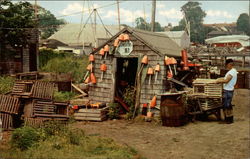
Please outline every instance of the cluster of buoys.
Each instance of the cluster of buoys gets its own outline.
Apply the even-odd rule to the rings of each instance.
[[[89,62],[90,62],[87,67],[87,69],[86,67],[87,71],[84,77],[85,81],[83,82],[86,84],[91,83],[95,84],[97,83],[96,78],[93,72],[93,63],[95,60],[94,56],[95,55],[91,54],[89,56]]]

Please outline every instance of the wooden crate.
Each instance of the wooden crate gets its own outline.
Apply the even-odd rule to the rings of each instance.
[[[222,99],[218,98],[217,99],[213,98],[199,98],[198,101],[199,99],[199,103],[201,107],[202,111],[212,110],[213,109],[217,108],[222,107]]]
[[[222,84],[217,84],[215,79],[196,79],[193,83],[193,95],[200,96],[208,97],[213,98],[221,98],[222,96],[222,91],[223,93],[222,89],[222,87],[223,89]]]
[[[56,84],[52,82],[38,81],[36,81],[33,86],[31,92],[31,97],[41,99],[51,99],[53,98],[53,94],[54,92],[57,88]]]
[[[74,113],[74,116],[76,120],[80,120],[95,121],[103,121],[107,119],[107,117],[108,107],[103,107],[105,108],[95,109],[86,109],[88,108],[79,109],[78,112]]]
[[[33,116],[35,117],[39,117],[56,118],[68,118],[69,116],[68,107],[68,103],[62,102],[54,102],[50,100],[34,100],[33,103]]]
[[[29,98],[31,95],[31,90],[34,83],[34,81],[30,81],[16,80],[11,93],[12,95],[24,98]]]
[[[20,104],[19,98],[14,97],[5,95],[0,95],[0,112],[3,112],[11,114],[18,114],[19,110]]]
[[[6,113],[0,112],[0,116],[2,123],[2,129],[7,130],[9,130],[13,128],[13,115]]]

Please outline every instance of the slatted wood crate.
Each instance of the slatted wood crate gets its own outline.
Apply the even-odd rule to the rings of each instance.
[[[11,93],[13,95],[25,98],[29,98],[31,95],[31,90],[34,83],[34,81],[25,81],[19,80],[21,81],[16,80],[18,81],[15,81],[15,83]]]
[[[0,112],[3,112],[11,114],[18,114],[19,110],[20,104],[19,98],[14,97],[5,95],[0,95]]]
[[[95,109],[86,109],[88,108],[79,109],[78,112],[75,113],[74,116],[76,120],[80,120],[95,121],[103,121],[107,119],[107,117],[108,107],[103,107],[105,108]]]
[[[13,128],[13,115],[6,113],[0,112],[0,117],[2,121],[2,129],[7,130],[9,130]]]
[[[222,96],[222,84],[217,84],[215,79],[196,79],[193,83],[193,95],[206,97],[213,98],[221,98]]]
[[[69,114],[68,109],[68,103],[62,102],[54,102],[50,100],[34,100],[33,103],[33,116],[38,117],[42,117],[59,118],[68,118]]]
[[[43,126],[45,122],[50,120],[52,119],[46,118],[24,118],[24,125],[26,126],[39,127]]]
[[[44,99],[51,99],[53,98],[53,94],[54,92],[57,88],[55,83],[51,82],[40,81],[36,81],[33,86],[31,92],[32,93],[31,97],[35,98]]]
[[[222,107],[222,99],[218,98],[217,99],[215,98],[201,98],[197,99],[199,100],[202,111],[205,111],[217,108]]]

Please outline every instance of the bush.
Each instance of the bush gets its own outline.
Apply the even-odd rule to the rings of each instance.
[[[39,138],[39,133],[34,128],[30,127],[21,127],[23,128],[18,128],[13,131],[11,139],[11,143],[12,147],[22,149],[20,150],[25,150],[32,146],[39,141],[40,137]]]
[[[13,77],[7,76],[3,76],[1,77],[0,75],[0,94],[5,94],[11,91],[14,85],[15,79]]]
[[[49,61],[48,62],[45,66],[41,68],[42,71],[58,73],[71,73],[72,76],[74,81],[77,82],[82,82],[83,80],[84,75],[86,72],[86,68],[88,64],[88,60],[87,56],[82,56],[84,57],[72,57],[58,58],[54,58]]]
[[[54,95],[53,96],[55,101],[60,102],[65,102],[71,100],[76,94],[73,92],[54,92]]]
[[[109,108],[108,117],[111,119],[115,119],[119,118],[119,109],[120,111],[119,107],[120,108],[118,103],[111,103],[109,104]]]

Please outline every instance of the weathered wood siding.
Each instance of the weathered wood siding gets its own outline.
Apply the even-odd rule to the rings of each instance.
[[[114,89],[115,71],[122,71],[120,70],[115,70],[117,66],[116,65],[116,59],[121,57],[123,56],[118,55],[112,56],[108,56],[106,60],[105,61],[98,53],[94,55],[95,59],[94,66],[94,73],[96,77],[98,83],[93,86],[91,86],[89,92],[89,96],[91,103],[100,102],[104,102],[108,103],[113,101],[113,99],[115,91]],[[160,93],[164,92],[166,88],[164,84],[164,83],[166,79],[166,68],[164,65],[164,56],[160,56],[155,52],[149,48],[149,47],[138,40],[130,34],[129,35],[130,39],[133,43],[133,50],[129,56],[124,56],[124,58],[133,57],[142,57],[147,54],[149,61],[148,65],[154,68],[159,62],[161,69],[159,73],[158,72],[158,77],[156,82],[154,82],[155,76],[155,75],[152,76],[151,81],[151,85],[148,84],[149,80],[149,76],[147,76],[141,88],[140,105],[144,103],[150,103],[150,102],[154,95]],[[104,74],[102,82],[101,80],[101,75],[100,66],[103,62],[104,60],[105,62],[107,66],[107,70]],[[159,107],[160,103],[160,98],[157,98],[157,104]],[[107,45],[113,46],[113,41]],[[140,65],[137,66],[140,67]]]

